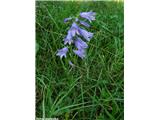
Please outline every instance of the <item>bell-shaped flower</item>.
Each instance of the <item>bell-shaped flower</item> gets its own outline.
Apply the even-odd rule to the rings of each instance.
[[[81,12],[80,15],[81,17],[86,19],[90,21],[91,23],[91,21],[96,19],[95,18],[96,13],[91,11],[89,12]]]
[[[61,57],[59,58],[63,58],[63,55],[66,59],[66,53],[68,52],[68,48],[66,47],[63,48],[58,50],[58,53],[56,55]]]
[[[86,51],[83,47],[82,49],[74,50],[72,51],[82,59],[86,57]]]
[[[79,32],[81,36],[83,36],[87,41],[91,41],[89,40],[93,37],[93,33],[87,31],[83,29],[79,28]]]
[[[79,26],[74,22],[71,27],[69,31],[70,32],[72,37],[74,37],[76,34],[79,35]]]
[[[87,22],[81,21],[80,20],[80,24],[84,26],[89,28],[90,26]]]
[[[64,41],[65,46],[68,42],[69,45],[73,42],[72,37],[71,31],[68,31],[68,33],[65,39],[64,40]]]
[[[81,38],[77,37],[77,38],[74,42],[76,47],[79,49],[88,48],[88,46],[86,42],[84,42]]]

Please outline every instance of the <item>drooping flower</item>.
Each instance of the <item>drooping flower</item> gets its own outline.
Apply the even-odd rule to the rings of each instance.
[[[69,31],[71,32],[71,36],[74,37],[77,33],[79,36],[79,29],[78,25],[74,22],[71,27]]]
[[[87,22],[81,21],[80,20],[80,24],[89,28],[90,26]]]
[[[92,33],[80,28],[79,31],[80,35],[84,37],[87,41],[91,41],[89,40],[93,37],[93,33]]]
[[[77,34],[79,35],[79,29],[78,25],[74,22],[69,30],[67,35],[65,39],[64,40],[64,41],[65,46],[68,42],[69,46],[73,41],[73,37]]]
[[[63,48],[58,50],[58,53],[56,55],[61,57],[59,58],[63,58],[63,55],[66,59],[66,53],[68,52],[68,48],[66,47]]]
[[[65,18],[64,20],[64,24],[65,23],[71,20],[72,18],[70,16],[69,18]]]
[[[96,13],[91,11],[89,12],[81,12],[80,15],[81,17],[86,19],[90,21],[91,23],[91,21],[96,19],[95,18]]]
[[[69,45],[73,42],[72,37],[71,31],[68,31],[68,33],[65,39],[64,40],[64,41],[65,46],[68,42]]]
[[[86,57],[86,51],[83,47],[82,49],[74,50],[72,51],[82,59]]]
[[[75,43],[75,46],[79,49],[88,48],[88,47],[87,43],[82,40],[81,38],[77,37],[77,38],[74,43]]]

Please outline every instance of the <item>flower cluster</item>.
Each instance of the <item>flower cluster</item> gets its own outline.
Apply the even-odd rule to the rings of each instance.
[[[69,28],[67,36],[64,39],[64,45],[69,45],[74,44],[76,48],[76,49],[72,51],[78,56],[83,59],[84,58],[86,57],[86,50],[88,47],[87,43],[85,42],[91,41],[89,40],[93,37],[93,33],[89,32],[86,30],[80,27],[79,25],[89,28],[90,26],[91,25],[87,22],[85,21],[89,21],[91,24],[91,21],[95,20],[95,17],[96,13],[91,11],[89,12],[81,12],[79,15],[79,17],[74,17],[76,18],[71,17],[67,18],[64,19],[64,23],[68,23],[67,22],[72,20],[73,22],[70,29]],[[58,50],[57,54],[56,55],[61,57],[59,58],[61,58],[65,57],[66,59],[66,55],[68,51],[68,47],[64,47],[64,48]],[[83,38],[84,40],[84,41],[82,40]],[[83,19],[85,20],[80,20]]]

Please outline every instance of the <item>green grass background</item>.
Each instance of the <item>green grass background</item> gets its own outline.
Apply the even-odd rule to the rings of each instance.
[[[36,1],[36,117],[41,118],[53,118],[55,117],[61,120],[123,120],[124,118],[123,84],[124,64],[124,49],[123,45],[124,35],[124,19],[123,2],[93,2],[82,2],[78,1],[76,2],[52,1],[48,2]],[[70,67],[66,61],[67,60],[60,60],[60,58],[56,56],[57,49],[63,48],[63,39],[66,35],[70,24],[64,24],[63,22],[64,18],[76,15],[83,11],[88,11],[92,10],[97,13],[95,22],[94,20],[89,31],[94,33],[94,36],[89,43],[89,47],[87,51],[87,57],[84,61],[75,56],[73,56],[72,60],[76,66],[75,68]]]

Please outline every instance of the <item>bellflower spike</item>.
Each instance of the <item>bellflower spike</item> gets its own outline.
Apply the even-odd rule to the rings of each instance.
[[[76,50],[74,50],[72,51],[82,59],[86,57],[86,50],[84,49],[80,49]]]
[[[84,37],[87,41],[91,41],[89,40],[93,37],[93,33],[92,33],[80,28],[79,31],[80,35]]]
[[[64,19],[64,23],[68,22],[69,21],[74,21],[71,26],[67,33],[66,37],[64,39],[64,43],[65,47],[66,45],[68,46],[61,49],[59,49],[56,55],[60,57],[62,60],[63,56],[65,59],[67,55],[66,55],[69,50],[67,49],[72,49],[73,47],[72,45],[71,47],[72,42],[74,46],[75,49],[76,47],[76,50],[73,49],[72,51],[79,57],[82,59],[84,59],[86,56],[86,49],[88,48],[87,41],[91,41],[89,40],[93,37],[93,33],[90,32],[80,27],[83,26],[89,28],[90,26],[89,21],[90,22],[96,19],[95,18],[96,13],[91,11],[89,12],[82,12],[78,15],[80,16],[66,18]],[[70,59],[66,59],[68,60],[68,64],[72,66],[73,68],[74,64],[69,60],[71,59],[71,56],[69,56]],[[88,22],[81,20],[82,18],[86,19]],[[68,54],[71,55],[73,54]]]
[[[91,11],[89,12],[81,12],[80,15],[81,17],[86,19],[90,21],[91,23],[91,21],[96,19],[95,18],[96,13]]]
[[[66,47],[63,48],[57,51],[59,52],[55,55],[60,56],[61,60],[63,57],[63,55],[66,59],[66,53],[68,52],[68,48]]]
[[[90,26],[87,22],[81,21],[80,20],[80,24],[84,26],[89,28]]]
[[[65,23],[71,20],[72,18],[70,16],[69,18],[65,18],[64,20],[64,24]]]
[[[79,49],[88,48],[88,47],[87,43],[82,40],[81,38],[77,37],[77,39],[75,41],[75,46]]]

